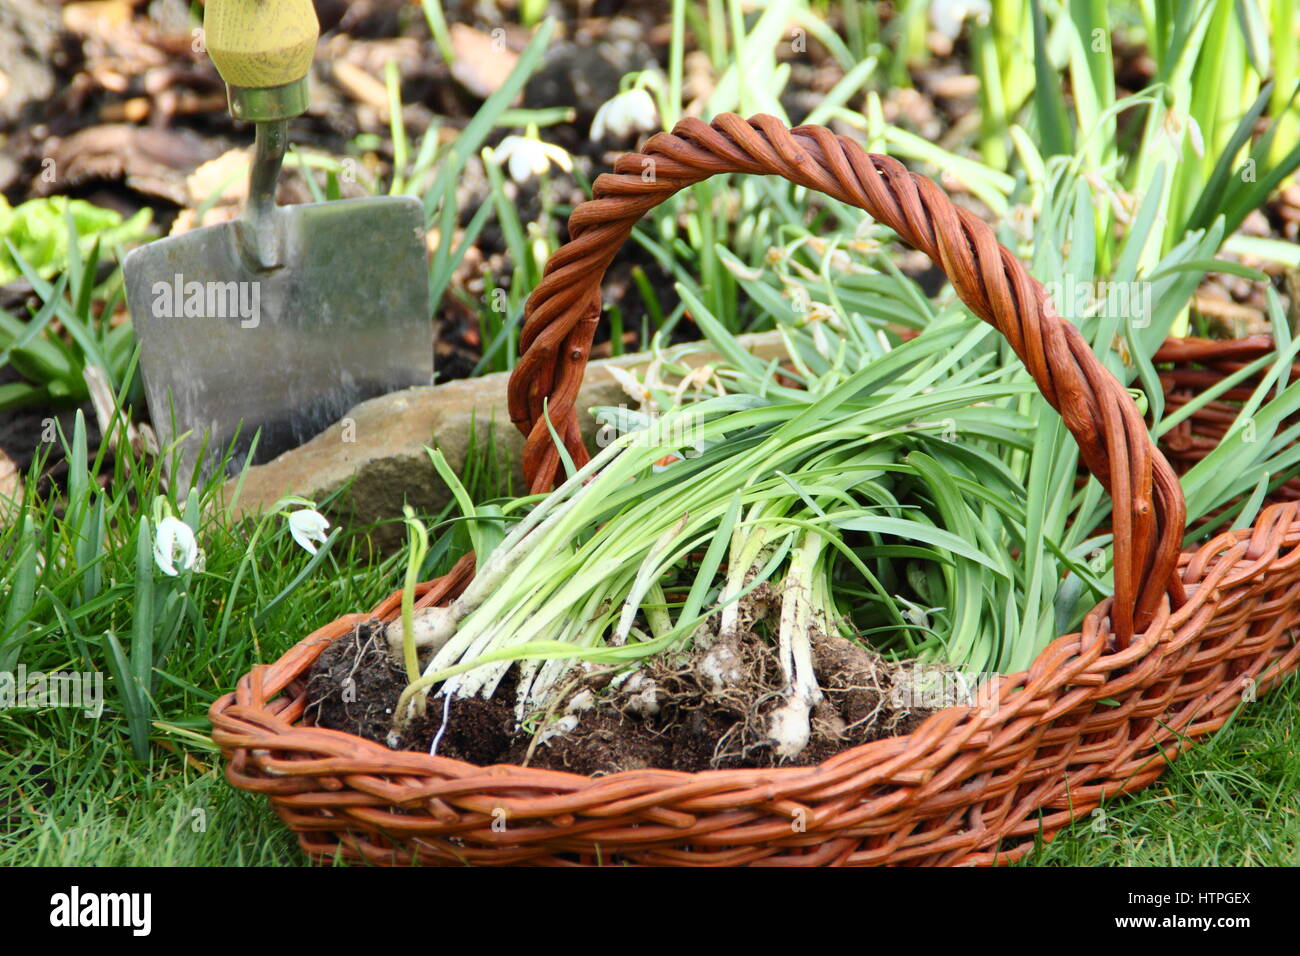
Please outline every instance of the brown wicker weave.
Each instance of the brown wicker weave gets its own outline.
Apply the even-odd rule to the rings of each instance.
[[[238,788],[265,793],[311,856],[388,863],[524,863],[771,864],[990,863],[1014,860],[1104,799],[1148,785],[1191,740],[1221,727],[1248,688],[1262,691],[1300,663],[1295,630],[1300,618],[1300,506],[1286,501],[1266,507],[1252,529],[1224,533],[1194,552],[1179,554],[1186,512],[1174,468],[1152,444],[1133,401],[985,223],[953,205],[933,183],[818,126],[789,130],[773,117],[721,115],[710,125],[690,118],[619,161],[570,218],[571,241],[553,256],[527,307],[520,362],[510,382],[511,415],[527,437],[523,466],[535,490],[550,488],[560,463],[542,415],[543,403],[574,460],[586,461],[573,406],[598,318],[600,278],[633,225],[647,210],[689,184],[723,172],[774,173],[864,209],[941,266],[965,304],[1004,334],[1079,443],[1084,463],[1112,494],[1115,532],[1115,595],[1089,613],[1080,633],[1058,638],[1024,672],[992,682],[975,705],[945,708],[908,735],[857,746],[813,767],[682,772],[645,770],[590,777],[516,766],[478,767],[455,760],[389,749],[349,734],[303,725],[306,671],[324,647],[370,617],[393,618],[401,595],[393,594],[370,614],[346,616],[314,632],[272,665],[257,667],[211,707],[214,738],[229,758],[228,777]],[[1175,402],[1268,346],[1265,340],[1235,345],[1190,341],[1167,343],[1160,360],[1177,363],[1163,383]],[[421,587],[423,605],[449,600],[469,582],[473,564],[466,558],[449,575]],[[1222,408],[1212,408],[1170,438],[1194,461]]]

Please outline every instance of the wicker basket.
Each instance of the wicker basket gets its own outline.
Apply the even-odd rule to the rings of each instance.
[[[560,461],[542,414],[543,402],[574,460],[585,462],[574,405],[597,320],[601,276],[640,216],[678,190],[720,172],[772,173],[862,208],[940,265],[967,306],[1004,334],[1078,442],[1084,463],[1114,499],[1115,594],[1088,614],[1080,632],[1058,638],[1028,669],[986,685],[977,704],[940,710],[910,734],[857,746],[812,767],[681,772],[642,770],[591,777],[517,766],[482,767],[412,752],[395,752],[359,737],[303,724],[306,671],[325,646],[373,616],[388,620],[398,612],[398,593],[367,614],[346,616],[311,634],[274,664],[256,667],[210,709],[214,738],[229,759],[227,778],[241,789],[265,793],[310,856],[397,864],[634,863],[657,864],[985,864],[1015,860],[1105,799],[1149,785],[1189,742],[1222,726],[1248,688],[1264,690],[1300,662],[1300,517],[1291,488],[1260,514],[1254,528],[1221,534],[1194,552],[1179,553],[1186,515],[1175,469],[1153,444],[1131,398],[986,224],[952,204],[935,184],[818,126],[789,130],[774,118],[725,115],[708,124],[690,118],[619,161],[570,220],[571,241],[553,256],[527,307],[520,362],[510,382],[511,416],[527,437],[523,465],[535,491],[552,487]],[[1158,358],[1175,365],[1162,379],[1171,403],[1182,400],[1268,347],[1267,339],[1227,343],[1170,341]],[[1176,463],[1194,462],[1222,433],[1223,403],[1216,403],[1168,436]],[[421,587],[421,604],[448,601],[468,583],[473,565],[465,559],[447,576]]]

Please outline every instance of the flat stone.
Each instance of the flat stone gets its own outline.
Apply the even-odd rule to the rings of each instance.
[[[400,546],[406,535],[400,520],[404,503],[423,515],[436,514],[450,501],[450,491],[435,472],[425,448],[439,447],[457,473],[462,473],[470,448],[493,449],[516,494],[526,489],[519,463],[524,438],[509,420],[506,395],[508,372],[405,390],[367,400],[309,442],[247,472],[237,498],[237,478],[226,483],[226,499],[237,516],[263,513],[286,495],[297,495],[320,503],[331,521],[353,531],[378,523],[369,536],[384,551]],[[652,361],[650,353],[635,353],[589,363],[577,401],[580,423],[589,448],[593,447],[597,424],[588,411],[593,406],[631,403],[608,368],[641,369]],[[741,336],[742,345],[764,361],[786,354],[778,332]],[[718,359],[718,354],[693,343],[666,349],[666,356],[695,368]]]

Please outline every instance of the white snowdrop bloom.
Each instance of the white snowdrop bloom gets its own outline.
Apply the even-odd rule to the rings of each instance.
[[[991,14],[991,6],[988,0],[934,0],[929,9],[931,22],[935,30],[952,41],[959,34],[963,21],[969,17],[984,23]]]
[[[328,519],[313,509],[304,508],[288,513],[287,518],[291,535],[298,544],[312,555],[318,551],[315,542],[323,543],[327,540],[325,532],[329,525]]]
[[[635,131],[651,131],[659,128],[659,118],[656,106],[650,94],[643,88],[634,88],[615,96],[606,102],[598,110],[591,125],[590,137],[593,141],[602,139],[606,133],[622,140]]]
[[[568,153],[560,147],[531,136],[510,135],[506,137],[492,153],[496,164],[508,164],[509,174],[516,182],[521,184],[534,177],[544,174],[552,164],[566,172],[572,171],[572,160]]]
[[[635,401],[641,406],[651,406],[653,398],[649,382],[640,382],[631,372],[617,366],[611,365],[605,368],[627,396]]]
[[[1182,150],[1184,135],[1189,139],[1193,150],[1199,158],[1203,158],[1205,154],[1203,135],[1198,122],[1193,116],[1172,109],[1167,112],[1163,122],[1165,133],[1173,147],[1177,150]]]
[[[1204,141],[1199,123],[1194,116],[1188,116],[1188,128],[1193,149],[1199,158],[1204,158],[1205,154],[1205,150]]]
[[[154,556],[156,564],[165,574],[175,577],[182,571],[193,569],[202,570],[203,556],[192,530],[183,520],[168,516],[157,523],[154,539]]]

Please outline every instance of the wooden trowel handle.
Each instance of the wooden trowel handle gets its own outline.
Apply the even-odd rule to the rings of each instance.
[[[222,78],[229,86],[244,89],[263,89],[287,86],[303,79],[309,71],[319,33],[319,26],[312,0],[207,0],[204,17],[204,30],[207,49]]]

